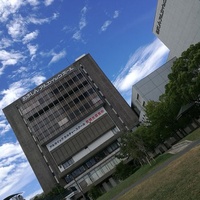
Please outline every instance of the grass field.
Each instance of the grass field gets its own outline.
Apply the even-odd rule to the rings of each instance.
[[[112,189],[108,192],[101,196],[98,200],[110,200],[125,189],[129,187],[129,186],[133,184],[140,179],[145,175],[172,156],[171,154],[164,154],[156,158],[156,162],[154,162],[153,161],[152,166],[146,165],[142,167],[138,170],[135,173]],[[193,141],[199,139],[200,139],[200,128],[199,128],[181,140],[189,140]],[[163,198],[155,196],[149,196],[144,198],[147,200],[149,200],[149,199],[153,200],[168,199],[163,196]],[[133,199],[131,196],[126,197],[126,195],[122,197],[124,198],[120,198],[120,200],[129,200]],[[173,186],[172,188],[168,187],[166,187],[166,190],[170,189],[173,194]],[[141,197],[137,198],[134,196],[134,200],[136,200],[140,198],[140,200],[144,200]],[[180,197],[181,200],[190,199],[188,198],[184,197],[183,199],[181,195]],[[199,167],[196,168],[199,169],[198,175],[199,177],[200,169],[200,164]],[[198,188],[200,192],[200,185],[198,185]],[[173,174],[178,173],[174,171]],[[145,188],[143,188],[144,192],[145,193]],[[200,199],[200,195],[199,193],[199,198],[196,199]],[[193,165],[191,166],[195,168],[196,164],[194,167]],[[186,170],[187,172],[187,168],[182,170]],[[179,198],[173,198],[178,200]],[[148,186],[147,186],[145,187],[152,188]],[[152,190],[152,195],[154,195],[153,192]],[[136,193],[138,192],[134,191],[136,192],[134,195],[136,195]],[[160,181],[159,184],[157,184],[159,187]],[[181,178],[185,179],[184,177]],[[198,181],[200,182],[199,178]],[[191,161],[190,165],[192,163]],[[171,175],[168,176],[171,177]],[[171,198],[172,197],[168,198],[171,199]],[[200,161],[200,156],[199,159]]]
[[[119,200],[177,200],[196,200],[200,199],[200,146],[197,146],[176,160],[171,163],[165,168],[148,179],[139,185],[135,187],[125,194],[118,199]]]
[[[126,188],[133,184],[140,179],[149,172],[154,169],[165,161],[173,155],[170,154],[164,154],[159,156],[155,159],[155,163],[153,160],[151,166],[147,164],[143,166],[132,175],[125,180],[123,181],[115,187],[111,189],[111,190],[100,197],[99,196],[98,200],[111,200],[113,198],[122,191]]]
[[[200,128],[197,129],[182,139],[182,141],[185,140],[189,140],[193,141],[199,139],[200,139]]]

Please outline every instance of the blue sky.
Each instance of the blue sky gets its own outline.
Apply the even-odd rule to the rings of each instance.
[[[15,136],[5,118],[3,114],[2,109],[27,92],[67,66],[74,62],[76,58],[85,53],[90,53],[108,77],[130,105],[131,99],[131,89],[132,85],[164,63],[168,54],[168,49],[153,35],[152,30],[156,7],[157,0],[148,1],[144,0],[121,0],[117,1],[113,0],[88,0],[82,1],[60,0],[0,0],[0,111],[0,200],[13,193],[22,192],[25,198],[28,199],[37,193],[43,192],[42,190],[27,160]]]

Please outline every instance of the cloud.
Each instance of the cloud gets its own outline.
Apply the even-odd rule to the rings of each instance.
[[[18,192],[26,185],[32,182],[35,178],[34,174],[28,162],[27,161],[25,156],[18,142],[16,143],[4,143],[4,144],[0,146],[0,152],[5,152],[0,154],[0,172],[1,170],[0,177],[0,183],[1,181],[0,188],[0,199],[4,199],[4,198],[12,193],[14,193]]]
[[[14,18],[14,20],[10,21],[10,23],[6,26],[8,30],[8,34],[15,40],[17,40],[25,35],[26,31],[27,31],[26,28],[25,20],[19,15],[15,15]]]
[[[20,53],[15,51],[13,51],[9,52],[5,50],[0,50],[0,61],[2,65],[2,67],[0,69],[0,75],[2,75],[4,70],[6,66],[10,65],[14,65],[21,59],[25,57]]]
[[[112,24],[113,20],[109,19],[111,20],[106,20],[101,27],[101,32],[102,32],[106,31],[108,27]],[[119,11],[117,10],[115,10],[112,18],[115,19],[119,17]]]
[[[107,28],[111,25],[112,21],[110,20],[106,20],[108,21],[105,21],[101,28],[101,30],[102,32],[107,30]]]
[[[51,5],[54,1],[55,0],[45,0],[44,2],[45,6],[47,6]]]
[[[33,15],[28,17],[27,20],[28,23],[32,23],[36,25],[41,25],[45,23],[49,23],[53,20],[57,19],[59,15],[58,13],[54,13],[52,17],[46,18],[37,18],[37,17]]]
[[[77,40],[81,40],[82,38],[82,32],[81,32],[83,28],[85,28],[87,24],[86,18],[86,14],[88,10],[89,9],[85,6],[84,6],[81,11],[81,17],[79,23],[79,25],[72,37],[73,39]]]
[[[78,31],[77,31],[73,34],[72,38],[76,40],[81,40],[81,35],[82,37],[81,32],[79,29]]]
[[[132,55],[130,57],[126,65],[125,66],[113,82],[114,86],[121,92],[125,94],[129,94],[130,96],[132,86],[137,82],[152,72],[163,64],[164,61],[169,51],[165,45],[158,39],[155,39],[152,43],[147,45],[140,48]]]
[[[23,41],[24,45],[25,44],[31,41],[32,40],[37,38],[39,31],[37,30],[35,31],[34,31],[25,35],[22,41]]]
[[[113,19],[114,18],[115,19],[119,17],[119,11],[118,10],[114,11]]]
[[[48,65],[49,65],[58,61],[64,57],[66,56],[66,51],[64,50],[58,53],[54,53],[54,51],[52,54],[53,56],[51,60]]]
[[[38,45],[34,45],[28,44],[27,47],[31,56],[34,56],[35,55],[38,48]]]
[[[0,49],[3,49],[11,46],[12,45],[12,41],[11,40],[6,38],[2,38],[0,42]]]
[[[39,1],[37,0],[27,0],[27,1],[31,6],[35,6],[39,5]]]
[[[16,13],[24,3],[23,4],[23,0],[1,0],[0,3],[0,22],[4,22],[8,20],[9,15]]]
[[[34,76],[31,80],[31,82],[35,84],[37,86],[43,83],[46,79],[45,77],[40,75],[41,76],[36,75],[38,76]]]

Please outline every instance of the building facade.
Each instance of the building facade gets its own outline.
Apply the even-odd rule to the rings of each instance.
[[[81,57],[68,67],[14,102],[8,106],[3,110],[7,119],[11,126],[23,150],[45,193],[48,192],[59,183],[63,187],[68,188],[74,186],[80,191],[87,192],[91,185],[101,184],[102,189],[107,190],[116,183],[112,177],[115,166],[121,161],[114,156],[119,150],[118,138],[123,131],[130,130],[138,124],[138,118],[89,54]]]
[[[169,60],[176,56],[176,57],[180,57],[182,52],[188,49],[191,44],[195,44],[200,42],[200,27],[199,23],[200,19],[200,0],[158,0],[156,12],[153,29],[153,33],[168,47],[170,51],[168,59]]]
[[[139,117],[139,121],[143,123],[146,119],[145,112],[145,106],[149,100],[158,101],[159,101],[159,97],[165,92],[165,86],[168,82],[168,76],[171,72],[171,67],[176,59],[175,57],[169,61],[153,72],[132,86],[132,103],[131,107]]]

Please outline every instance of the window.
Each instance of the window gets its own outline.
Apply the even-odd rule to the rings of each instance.
[[[137,100],[139,100],[139,94],[137,92]]]
[[[74,162],[74,161],[71,157],[70,159],[66,161],[66,162],[62,164],[63,168],[65,169],[72,165]]]

